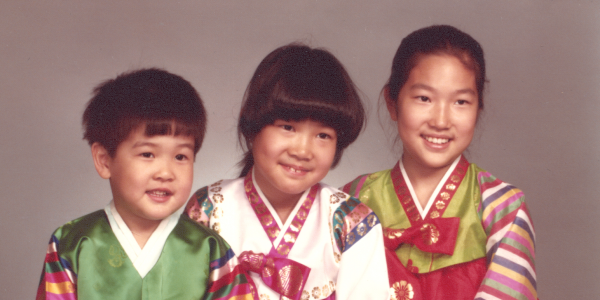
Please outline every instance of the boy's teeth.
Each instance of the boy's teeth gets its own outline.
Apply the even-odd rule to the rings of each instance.
[[[152,191],[151,194],[158,196],[166,196],[167,194],[167,192],[161,191]]]
[[[448,142],[449,140],[450,139],[440,138],[426,137],[425,139],[430,142],[436,144],[443,144]]]

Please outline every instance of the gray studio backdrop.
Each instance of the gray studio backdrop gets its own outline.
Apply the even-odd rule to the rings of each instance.
[[[338,187],[359,174],[390,168],[399,156],[392,144],[393,130],[386,134],[387,115],[377,118],[379,93],[389,73],[392,58],[402,37],[420,27],[442,23],[454,25],[475,37],[484,47],[490,79],[485,111],[468,158],[502,179],[524,189],[537,234],[537,265],[539,294],[542,299],[593,299],[600,295],[596,275],[600,269],[598,231],[600,181],[599,140],[600,94],[600,4],[596,1],[340,1],[336,0],[288,1],[51,1],[9,0],[0,2],[0,186],[3,195],[0,204],[0,299],[34,299],[48,239],[58,225],[104,206],[111,198],[108,184],[95,173],[87,144],[82,139],[81,114],[93,86],[126,70],[156,66],[184,76],[199,90],[209,112],[208,134],[195,166],[194,190],[219,179],[235,177],[240,153],[236,143],[236,117],[244,90],[258,62],[274,48],[297,40],[328,49],[343,62],[363,94],[370,118],[366,130],[346,152],[338,168],[329,173],[325,181]]]

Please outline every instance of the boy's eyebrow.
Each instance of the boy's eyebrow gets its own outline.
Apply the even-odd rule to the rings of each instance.
[[[141,147],[145,146],[156,147],[159,145],[156,143],[154,143],[146,141],[139,141],[141,142],[137,142],[131,147],[134,148]],[[193,152],[194,148],[194,144],[185,142],[187,143],[182,143],[177,145],[178,148],[188,148],[192,150]]]

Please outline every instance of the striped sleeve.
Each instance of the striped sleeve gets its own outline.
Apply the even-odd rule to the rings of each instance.
[[[346,193],[355,198],[360,199],[359,194],[366,179],[368,178],[369,174],[365,174],[359,176],[341,188],[342,191]]]
[[[193,220],[197,223],[201,224],[205,226],[209,227],[210,215],[213,209],[213,205],[208,196],[208,187],[203,187],[194,193],[189,199],[184,212],[186,214]]]
[[[210,280],[209,287],[203,299],[218,300],[232,299],[237,300],[247,300],[258,299],[255,286],[249,275],[243,269],[239,263],[233,251],[229,248],[223,256],[214,258],[210,263]]]
[[[60,257],[57,250],[58,246],[58,239],[54,234],[49,243],[46,255],[43,269],[36,297],[36,300],[41,300],[45,299],[50,300],[73,300],[77,299],[76,288],[76,276],[68,262]]]
[[[537,299],[536,275],[534,263],[535,259],[535,235],[530,216],[524,201],[524,195],[522,191],[497,179],[487,172],[479,172],[478,179],[482,196],[482,201],[478,209],[484,228],[488,237],[486,246],[488,269],[485,277],[476,295],[476,299],[514,299],[533,300]]]

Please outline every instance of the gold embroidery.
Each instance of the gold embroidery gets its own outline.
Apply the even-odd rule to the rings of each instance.
[[[334,252],[334,256],[336,263],[339,263],[341,260],[341,256],[340,254],[336,252],[335,254]]]
[[[320,297],[321,294],[320,289],[319,287],[314,287],[312,292],[312,296],[316,299]]]
[[[366,193],[364,196],[363,194],[360,198],[361,202],[368,202],[369,198],[369,197]]]
[[[295,243],[297,235],[295,233],[287,232],[284,236],[284,238],[285,242],[290,243]]]
[[[219,218],[222,216],[223,216],[223,210],[218,207],[216,207],[213,211],[213,217],[218,219]]]
[[[217,222],[215,222],[212,227],[212,229],[218,233],[220,233],[221,229],[220,228],[220,224]]]
[[[332,194],[330,197],[330,203],[333,204],[338,204],[336,203],[340,202],[340,198],[336,196],[338,195],[336,194]]]
[[[433,211],[430,213],[430,217],[434,219],[439,217],[440,216],[438,211]]]
[[[261,222],[263,226],[269,226],[273,223],[273,219],[271,215],[263,215],[261,218]]]
[[[431,245],[437,243],[439,239],[440,234],[439,231],[435,225],[426,223],[428,224],[424,224],[421,228],[422,236],[425,244],[427,245]]]
[[[115,245],[111,245],[109,249],[109,253],[112,257],[112,258],[108,260],[109,264],[113,267],[117,268],[122,266],[125,258],[127,257],[120,247]]]
[[[304,290],[302,292],[301,300],[308,300],[310,299],[310,295],[308,291]]]
[[[442,210],[445,206],[445,203],[442,201],[438,200],[436,203],[436,205],[435,205],[438,210]]]
[[[249,197],[250,202],[254,204],[255,204],[259,203],[259,199],[258,195],[249,193],[248,195]]]
[[[248,181],[245,185],[245,187],[244,185],[246,193],[249,193],[252,189],[252,181]]]
[[[358,227],[357,228],[357,232],[360,236],[364,236],[366,232],[366,225],[364,223],[360,223]]]
[[[414,295],[414,293],[412,285],[403,280],[399,281],[401,282],[395,282],[390,289],[390,295],[391,293],[390,299],[395,300],[408,300],[413,299]]]
[[[280,244],[277,249],[278,253],[282,255],[287,255],[289,253],[290,249],[288,245],[284,244]]]
[[[266,213],[267,209],[266,205],[263,203],[261,203],[255,206],[256,210],[259,213],[257,214],[261,214],[261,215]]]
[[[302,206],[306,209],[309,209],[311,206],[311,201],[307,196],[307,200],[306,198],[305,201],[304,201]]]
[[[297,215],[299,220],[305,220],[307,218],[307,214],[305,210],[299,210]]]
[[[298,232],[301,230],[302,226],[302,224],[297,220],[293,220],[290,226],[290,227],[293,231]]]
[[[360,221],[360,217],[359,214],[355,213],[357,212],[352,212],[350,216],[351,217],[353,222],[356,223],[358,223]]]
[[[326,285],[324,287],[323,285],[322,292],[323,296],[325,297],[329,295],[330,294],[329,287],[330,286]]]
[[[346,242],[348,246],[352,245],[355,241],[355,236],[353,232],[351,232],[347,235],[346,240]]]
[[[366,214],[368,213],[368,209],[367,209],[366,205],[362,204],[363,205],[360,205],[357,207],[359,212],[362,214]]]
[[[299,292],[302,286],[303,279],[302,272],[299,267],[292,265],[288,265],[284,267],[279,271],[279,276],[281,280],[279,283],[281,287],[285,294],[291,294],[295,295]]]
[[[270,300],[269,296],[265,294],[260,294],[259,297],[260,300]]]
[[[222,194],[214,194],[213,197],[212,197],[215,203],[222,203],[224,199]]]
[[[450,179],[452,182],[457,183],[460,181],[460,177],[457,175],[452,175]]]
[[[399,230],[391,229],[386,228],[384,234],[386,234],[388,238],[393,239],[401,237],[403,233],[406,230],[402,229]]]
[[[440,195],[440,197],[444,200],[448,200],[450,198],[450,194],[447,192],[442,192]]]
[[[210,185],[210,187],[214,187],[219,186],[222,182],[224,180],[220,180]]]
[[[275,272],[275,268],[273,259],[268,257],[264,268],[262,271],[262,273],[264,277],[268,277],[272,276]]]
[[[330,281],[329,284],[330,288],[332,292],[332,294],[335,289],[335,285],[333,281]]]
[[[373,180],[377,179],[379,177],[378,174],[374,173],[373,173],[369,175],[368,174],[368,179]]]
[[[269,229],[268,230],[268,234],[270,238],[274,238],[279,235],[280,230],[277,228],[273,227]]]
[[[221,191],[223,189],[219,186],[215,186],[217,187],[212,187],[210,190],[211,192],[216,193]]]
[[[367,222],[370,227],[372,227],[376,225],[377,219],[375,215],[369,215],[367,218]]]
[[[451,184],[447,184],[446,186],[446,190],[447,189],[452,191],[456,189],[456,185],[449,183]]]
[[[402,201],[403,204],[408,204],[412,202],[412,198],[409,196],[405,196]]]

